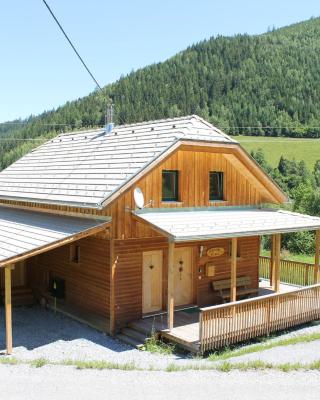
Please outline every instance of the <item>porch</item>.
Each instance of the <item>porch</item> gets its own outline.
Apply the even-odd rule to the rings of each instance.
[[[167,329],[167,315],[166,313],[144,318],[140,320],[130,324],[130,327],[142,332],[147,336],[156,331],[162,337],[184,349],[196,353],[202,352],[206,350],[205,345],[208,333],[211,340],[214,329],[216,332],[216,340],[213,347],[217,348],[229,343],[229,336],[235,335],[238,341],[249,339],[251,337],[258,336],[270,333],[272,329],[271,325],[271,321],[266,321],[262,310],[269,306],[266,301],[267,300],[274,297],[275,293],[268,280],[262,279],[259,284],[259,290],[258,294],[255,298],[211,307],[202,308],[196,307],[182,309],[174,311],[174,327],[170,330]],[[279,293],[276,297],[280,296],[282,304],[293,293],[299,292],[300,288],[295,285],[281,283]],[[258,331],[257,322],[261,325],[265,324],[266,331],[261,330],[257,335]],[[244,324],[247,319],[248,327]],[[209,327],[211,318],[216,320],[211,322]],[[282,320],[286,315],[281,315]],[[233,330],[228,333],[228,328]],[[251,307],[258,302],[258,305]],[[218,339],[222,343],[217,343]],[[249,335],[253,332],[253,336]],[[219,312],[214,313],[214,310]],[[224,338],[225,342],[221,339]]]
[[[201,353],[227,345],[263,335],[320,318],[319,254],[320,250],[320,218],[280,210],[264,209],[230,209],[211,209],[201,210],[189,209],[176,211],[150,210],[136,213],[137,218],[153,227],[168,237],[168,251],[167,314],[140,323],[146,325],[151,325],[161,336],[194,352]],[[230,278],[224,294],[230,302],[213,306],[177,311],[175,305],[175,272],[174,252],[176,244],[192,242],[200,243],[206,240],[215,241],[222,238],[230,240],[230,253],[229,264]],[[257,297],[238,300],[243,290],[239,286],[239,280],[246,278],[238,270],[238,244],[240,238],[258,236],[271,235],[271,258],[260,257],[260,276],[268,280],[268,287],[260,288]],[[282,233],[296,232],[303,230],[315,230],[315,264],[297,263],[280,259]],[[220,248],[211,247],[206,254],[211,258],[206,267],[215,268],[216,258],[220,256]],[[203,245],[199,247],[201,254]]]

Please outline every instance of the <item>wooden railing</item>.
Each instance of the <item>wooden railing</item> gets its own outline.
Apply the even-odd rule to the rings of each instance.
[[[304,286],[312,285],[314,282],[314,265],[290,260],[286,260],[280,259],[280,282],[287,283],[295,285]],[[259,261],[259,275],[261,278],[270,279],[270,265],[271,261],[270,257],[260,256]]]
[[[284,329],[320,318],[320,284],[315,285],[285,293],[268,295],[246,300],[210,307],[200,309],[199,335],[200,339],[200,350],[202,353],[209,350],[223,347],[230,344],[247,340],[251,338],[269,334],[272,332]]]

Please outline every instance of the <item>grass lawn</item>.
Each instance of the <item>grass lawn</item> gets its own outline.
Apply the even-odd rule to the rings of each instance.
[[[315,261],[315,260],[314,256],[310,255],[302,254],[295,254],[287,252],[285,253],[287,254],[281,254],[281,258],[284,259],[300,262],[313,264]],[[270,257],[270,251],[262,249],[260,252],[260,255]]]
[[[290,160],[294,159],[298,161],[304,160],[306,163],[309,169],[313,169],[315,163],[320,157],[320,139],[299,139],[280,137],[281,138],[269,137],[239,136],[235,136],[234,139],[240,142],[243,147],[250,153],[251,150],[257,150],[261,148],[266,156],[266,160],[274,167],[277,167],[281,155]]]

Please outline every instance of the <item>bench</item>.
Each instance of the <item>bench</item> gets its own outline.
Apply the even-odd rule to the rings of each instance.
[[[248,276],[244,276],[240,277],[237,277],[236,288],[237,286],[237,297],[248,297],[252,295],[256,295],[258,292],[258,288],[250,288],[251,284],[251,278]],[[226,279],[212,282],[212,287],[214,291],[219,293],[219,296],[222,300],[225,303],[230,297],[231,279]]]

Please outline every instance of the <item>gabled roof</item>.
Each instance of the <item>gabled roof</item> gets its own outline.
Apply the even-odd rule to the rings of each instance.
[[[192,116],[147,122],[129,125],[116,126],[111,133],[106,133],[105,129],[69,133],[60,135],[37,148],[14,163],[0,173],[0,200],[5,199],[52,204],[53,203],[82,207],[99,208],[126,183],[177,143],[182,140],[213,142],[232,144],[237,144],[237,142],[198,116]]]

